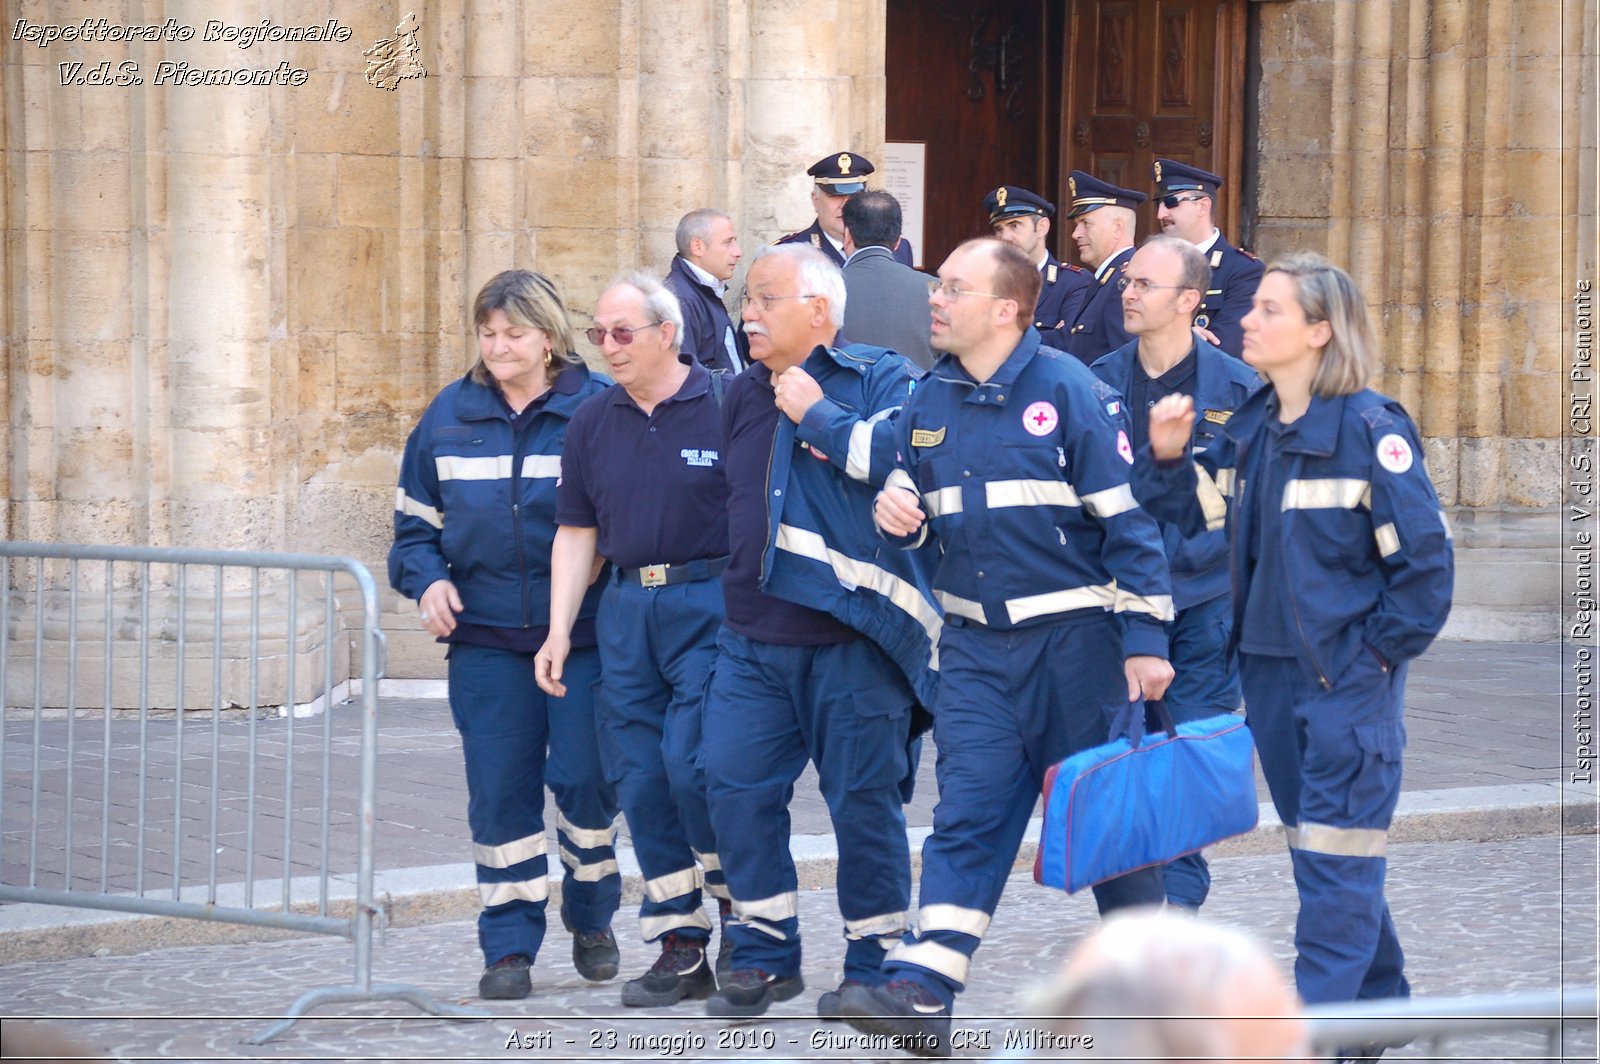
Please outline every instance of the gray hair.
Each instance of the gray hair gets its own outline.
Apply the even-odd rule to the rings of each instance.
[[[684,330],[684,318],[680,302],[676,296],[655,278],[641,271],[628,271],[619,275],[607,286],[606,291],[624,286],[634,288],[643,298],[645,312],[656,322],[669,322],[673,325],[672,350],[679,350]]]
[[[1203,253],[1193,244],[1179,237],[1163,234],[1156,234],[1148,237],[1140,248],[1160,248],[1172,251],[1180,260],[1180,272],[1179,283],[1183,288],[1196,290],[1203,300],[1212,278],[1212,271]]]
[[[778,256],[790,259],[794,261],[805,294],[824,297],[829,306],[829,320],[835,329],[842,328],[845,316],[846,292],[843,276],[838,266],[818,250],[801,243],[768,245],[759,252],[753,261],[769,256]]]
[[[709,244],[713,225],[718,220],[728,220],[731,224],[731,217],[722,211],[712,208],[700,208],[685,214],[678,224],[675,235],[676,245],[678,253],[686,257],[690,254],[691,242],[697,238]]]
[[[1319,254],[1302,251],[1291,253],[1269,265],[1266,271],[1283,273],[1295,281],[1299,304],[1309,324],[1326,321],[1330,326],[1330,339],[1323,352],[1312,386],[1313,393],[1324,398],[1353,394],[1362,390],[1380,367],[1381,353],[1364,298],[1349,274]]]

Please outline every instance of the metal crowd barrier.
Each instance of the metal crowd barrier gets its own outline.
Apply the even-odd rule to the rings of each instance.
[[[1592,1040],[1600,1005],[1595,986],[1510,994],[1348,1003],[1314,1006],[1306,1009],[1314,1052],[1326,1056],[1341,1047],[1410,1045],[1426,1049],[1430,1059],[1470,1059],[1444,1056],[1444,1046],[1473,1034],[1523,1032],[1545,1034],[1545,1055],[1532,1059],[1565,1060],[1561,1034],[1567,1027],[1588,1026]],[[1596,1046],[1590,1041],[1585,1052],[1590,1060]]]
[[[385,654],[375,584],[366,568],[355,560],[299,554],[0,542],[0,771],[0,902],[28,902],[223,922],[340,936],[355,943],[352,984],[306,990],[279,1020],[245,1041],[264,1044],[319,1005],[401,1000],[433,1015],[476,1019],[484,1013],[442,1003],[413,985],[371,983],[373,924],[383,915],[374,898],[377,694]],[[335,756],[334,708],[358,666],[360,683],[359,781],[355,806],[335,798],[334,777],[352,758],[346,741]],[[354,902],[330,902],[330,882],[354,871]],[[359,615],[360,665],[350,662],[352,630]],[[321,709],[321,722],[297,719]]]

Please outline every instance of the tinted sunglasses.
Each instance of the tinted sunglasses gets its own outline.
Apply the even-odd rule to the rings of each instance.
[[[631,344],[637,332],[653,327],[659,326],[662,322],[656,322],[636,327],[619,326],[608,330],[597,327],[591,327],[586,330],[585,335],[592,344],[599,346],[603,343],[608,334],[613,338],[618,345],[625,346]]]
[[[1207,198],[1202,194],[1195,194],[1187,195],[1173,194],[1159,198],[1158,202],[1170,210],[1174,209],[1181,203],[1197,200],[1203,198]]]

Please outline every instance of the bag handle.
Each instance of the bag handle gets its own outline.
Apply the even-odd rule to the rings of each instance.
[[[1157,730],[1165,731],[1169,738],[1177,739],[1177,726],[1163,698],[1128,702],[1113,716],[1110,727],[1110,739],[1126,738],[1134,748],[1138,748],[1149,731],[1147,717],[1153,717],[1158,726]]]

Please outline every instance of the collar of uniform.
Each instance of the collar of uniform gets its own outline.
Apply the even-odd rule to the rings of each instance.
[[[1133,360],[1133,379],[1135,383],[1144,380],[1154,381],[1170,392],[1179,390],[1181,385],[1196,376],[1199,359],[1197,346],[1191,346],[1189,352],[1175,364],[1166,371],[1153,378],[1149,376],[1136,354]],[[1186,390],[1186,394],[1192,394],[1196,390],[1192,387]]]
[[[818,231],[822,236],[839,254],[842,259],[844,257],[843,242],[839,240],[835,240],[826,230],[821,227],[820,220],[817,223]]]
[[[703,286],[708,288],[719,298],[724,298],[727,291],[727,284],[681,255],[677,256],[693,279]]]
[[[868,371],[868,367],[878,361],[873,353],[885,350],[869,345],[850,344],[843,348],[821,345],[817,345],[801,364],[814,377],[818,375],[812,369],[825,369],[830,365],[850,370],[864,376]]]
[[[664,399],[660,405],[667,403],[695,398],[705,393],[709,387],[710,379],[709,371],[693,357],[687,354],[680,353],[678,357],[679,362],[689,367],[689,373],[676,392]],[[624,387],[619,386],[614,389],[610,401],[611,405],[627,405],[638,409],[638,405]]]
[[[460,420],[511,419],[511,412],[496,388],[476,383],[469,375],[463,379],[455,401],[455,414]],[[581,390],[589,375],[587,367],[577,363],[564,369],[543,398],[545,409],[568,416],[578,403],[571,401]]]
[[[1306,413],[1293,424],[1294,432],[1284,445],[1286,451],[1323,456],[1330,456],[1335,452],[1346,396],[1324,397],[1313,395]],[[1247,399],[1235,412],[1224,427],[1224,434],[1236,442],[1247,440],[1258,431],[1268,417],[1276,417],[1278,403],[1275,389],[1269,381]]]
[[[1109,272],[1119,265],[1125,255],[1131,255],[1135,248],[1129,246],[1118,251],[1101,263],[1095,272],[1096,281],[1103,283]]]
[[[893,254],[890,249],[881,245],[870,245],[860,247],[845,260],[845,266],[859,259],[879,256],[893,258]]]
[[[1204,241],[1196,245],[1197,249],[1204,253],[1208,253],[1219,240],[1221,236],[1220,229],[1214,227],[1211,235]]]
[[[1023,334],[1013,351],[988,380],[978,385],[966,401],[971,401],[978,393],[977,388],[996,388],[992,397],[985,398],[985,402],[992,401],[994,405],[1004,406],[1016,380],[1036,355],[1041,344],[1041,338],[1037,329],[1030,325]]]

